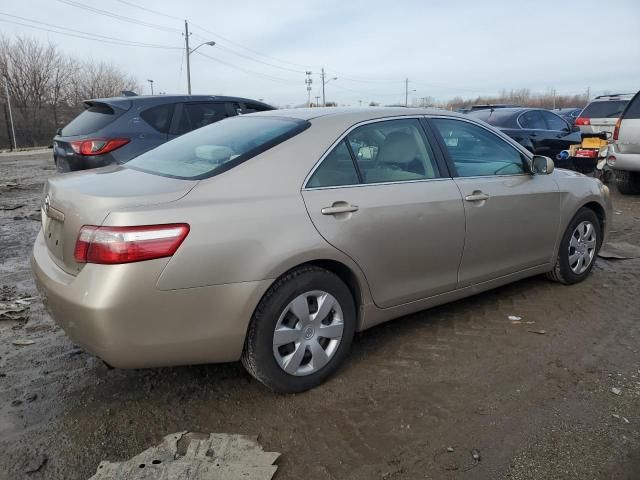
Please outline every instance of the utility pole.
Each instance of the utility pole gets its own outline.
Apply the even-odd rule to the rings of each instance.
[[[587,102],[589,102],[590,98],[590,87],[587,87],[586,95],[587,97]]]
[[[5,89],[7,105],[8,106],[9,118],[11,127],[11,131],[13,139],[13,146],[10,151],[17,149],[16,137],[15,133],[14,122],[12,114],[9,91],[8,86],[8,79],[5,75]]]
[[[312,106],[311,105],[311,99],[312,81],[312,77],[311,79],[312,72],[310,71],[306,71],[307,78],[305,80],[306,87],[308,95],[307,104],[308,107]]]
[[[405,80],[405,107],[408,106],[408,87],[409,81],[407,77]]]
[[[325,74],[324,67],[322,67],[321,71],[322,91],[322,99],[323,107],[327,106],[326,105],[325,96],[325,83],[326,85],[325,78]]]
[[[318,96],[315,96],[316,100],[316,107],[319,106],[320,98],[319,94]]]
[[[189,36],[190,36],[188,28],[188,23],[185,19],[185,32],[184,34],[185,38],[186,60],[187,81],[188,85],[188,94],[191,95],[191,87],[190,66],[190,56],[191,52],[189,46]]]
[[[151,95],[155,95],[154,94],[153,86],[154,80],[150,79],[146,80],[148,81],[150,85]]]

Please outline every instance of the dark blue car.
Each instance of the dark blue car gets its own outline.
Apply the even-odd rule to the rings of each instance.
[[[88,100],[84,102],[85,110],[58,132],[53,141],[53,156],[59,173],[100,167],[111,164],[127,162],[138,155],[185,133],[231,116],[275,109],[273,107],[259,101],[235,97],[199,95],[161,95],[157,96],[127,96]]]

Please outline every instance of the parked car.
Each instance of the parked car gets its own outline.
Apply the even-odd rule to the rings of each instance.
[[[554,109],[552,112],[560,116],[567,121],[570,125],[574,126],[576,120],[579,116],[583,109],[584,108],[572,107],[562,108]]]
[[[179,95],[134,96],[117,97],[88,100],[84,102],[85,110],[59,131],[53,140],[53,149],[54,161],[59,172],[66,172],[94,168],[116,163],[124,163],[141,154],[187,132],[231,116],[260,111],[273,110],[271,106],[258,101],[235,97],[196,95],[189,96]]]
[[[534,155],[504,134],[467,116],[439,110],[378,107],[367,109],[319,108],[269,111],[226,119],[187,134],[122,164],[91,172],[50,177],[44,186],[43,225],[33,249],[32,268],[51,314],[74,341],[113,366],[131,368],[241,360],[251,375],[277,392],[298,392],[319,385],[345,360],[355,332],[404,315],[542,273],[564,284],[580,283],[589,273],[609,227],[611,206],[608,188],[598,180],[557,169],[550,158]]]
[[[477,104],[469,107],[461,108],[455,110],[456,112],[461,113],[468,113],[472,111],[481,110],[492,109],[507,108],[520,107],[520,105],[512,104]]]
[[[588,104],[575,121],[575,125],[579,127],[580,131],[584,133],[593,133],[608,132],[613,133],[616,122],[625,108],[629,101],[633,96],[633,94],[617,94],[615,95],[605,95],[596,97]]]
[[[608,164],[615,172],[617,187],[622,194],[640,194],[640,92],[638,92],[628,104],[615,125],[612,142],[609,148]]]
[[[522,108],[507,108],[495,110],[481,110],[469,113],[468,116],[481,120],[499,129],[534,154],[548,156],[556,161],[560,167],[570,168],[574,166],[570,160],[557,159],[558,154],[562,151],[567,149],[572,145],[581,143],[580,133],[574,131],[573,127],[565,120],[551,111],[541,109],[520,107]]]

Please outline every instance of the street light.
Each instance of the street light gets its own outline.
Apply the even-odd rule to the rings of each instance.
[[[324,68],[322,68],[321,71],[322,90],[322,94],[323,106],[326,106],[325,93],[325,85],[331,81],[336,79],[337,81],[338,77],[334,77],[327,79],[325,73]]]
[[[154,95],[153,86],[154,81],[155,80],[149,79],[146,81],[149,82],[150,85],[151,95]]]
[[[184,35],[185,37],[186,59],[187,72],[188,90],[188,94],[191,95],[191,89],[190,66],[190,55],[194,52],[199,48],[204,45],[214,46],[217,43],[214,41],[210,41],[204,42],[199,45],[194,49],[190,49],[189,44],[189,36],[190,36],[188,28],[188,24],[185,19],[185,31]]]

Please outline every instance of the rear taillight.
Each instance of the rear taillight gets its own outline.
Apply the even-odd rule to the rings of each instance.
[[[619,136],[619,132],[621,124],[621,118],[619,118],[616,123],[614,128],[613,135],[613,140],[616,141],[618,140]]]
[[[590,125],[590,119],[585,117],[578,117],[575,122],[575,125],[580,126],[586,126]]]
[[[98,155],[108,153],[130,142],[130,139],[126,138],[96,138],[94,139],[89,139],[70,142],[71,146],[75,153],[87,156]]]
[[[75,247],[74,257],[77,263],[117,264],[135,262],[172,256],[189,233],[189,224],[166,224],[164,225],[151,225],[127,227],[101,227],[86,225],[81,228]]]

